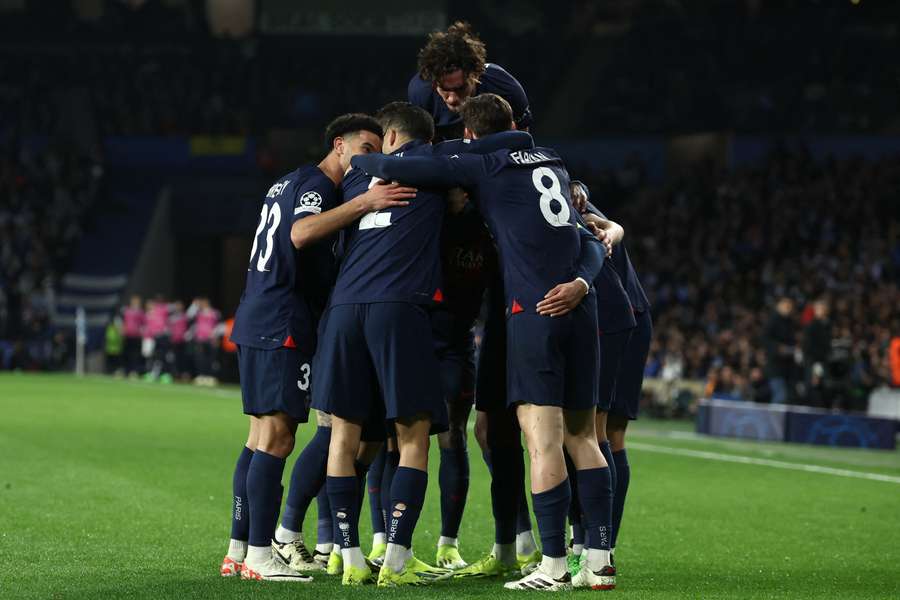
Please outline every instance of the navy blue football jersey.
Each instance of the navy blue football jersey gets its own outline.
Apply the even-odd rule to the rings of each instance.
[[[414,156],[392,157],[371,155],[354,157],[353,164],[371,174],[416,185],[466,188],[472,195],[497,244],[505,288],[507,307],[511,313],[535,312],[535,305],[556,285],[581,277],[590,283],[595,279],[603,264],[603,245],[580,224],[580,220],[571,203],[568,174],[562,160],[553,149],[539,147],[528,150],[502,150],[483,156],[464,154],[450,156]]]
[[[310,351],[315,349],[315,333],[323,295],[331,287],[334,268],[334,261],[329,242],[325,241],[299,252],[293,245],[290,234],[293,223],[302,218],[330,209],[337,204],[338,194],[334,183],[317,166],[307,165],[287,174],[270,187],[263,202],[252,246],[245,287],[235,318],[231,339],[239,345],[268,349],[294,344],[298,347]]]
[[[523,130],[532,126],[532,116],[527,96],[521,84],[508,72],[497,64],[487,63],[485,70],[476,86],[475,95],[483,93],[494,93],[504,98],[510,105],[513,111],[514,120],[518,129]],[[461,118],[458,113],[450,110],[434,88],[432,82],[424,80],[417,74],[412,77],[408,85],[408,99],[410,103],[422,108],[431,114],[438,129],[461,124]]]
[[[593,283],[597,296],[598,327],[601,333],[614,333],[634,328],[636,325],[636,321],[629,298],[616,271],[613,267],[610,260],[606,260],[600,272]]]
[[[613,247],[613,251],[609,261],[619,277],[631,304],[633,311],[641,313],[650,309],[650,303],[640,283],[639,279],[631,261],[624,241]],[[590,212],[605,219],[607,218],[598,208],[589,202],[587,207]],[[589,188],[579,181],[586,194],[590,195]]]
[[[344,254],[330,302],[330,306],[355,303],[402,302],[425,304],[440,298],[440,233],[445,211],[444,191],[421,187],[408,205],[369,213],[344,230]],[[353,168],[344,178],[342,186],[344,200],[348,201],[366,192],[377,181],[361,170]],[[395,155],[432,155],[432,144],[414,140],[397,150]]]

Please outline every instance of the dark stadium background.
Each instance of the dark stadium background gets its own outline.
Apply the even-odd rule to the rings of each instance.
[[[572,173],[589,184],[598,202],[627,229],[633,259],[653,303],[657,332],[647,373],[655,381],[688,380],[695,383],[672,393],[659,412],[685,415],[702,393],[768,402],[767,324],[778,296],[795,300],[789,331],[800,347],[815,298],[829,303],[828,343],[835,347],[832,391],[808,399],[808,369],[801,358],[790,366],[793,400],[863,409],[870,390],[900,382],[900,366],[889,359],[891,340],[900,335],[898,316],[900,144],[900,5],[890,2],[813,1],[417,2],[412,0],[307,2],[102,1],[49,2],[6,0],[0,4],[0,369],[72,369],[76,308],[85,306],[88,326],[88,370],[103,369],[104,327],[132,294],[186,302],[206,296],[226,319],[237,306],[259,197],[275,177],[322,153],[320,130],[333,115],[352,110],[373,111],[386,102],[403,97],[425,34],[458,19],[469,20],[487,43],[489,58],[521,79],[531,100],[537,141],[560,148]]]

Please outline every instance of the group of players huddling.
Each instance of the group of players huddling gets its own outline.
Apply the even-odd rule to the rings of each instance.
[[[615,585],[614,551],[630,476],[624,441],[628,420],[635,418],[651,332],[650,309],[622,241],[624,231],[589,203],[587,187],[571,179],[555,150],[536,146],[528,131],[532,119],[523,86],[501,67],[486,62],[485,46],[464,23],[430,35],[409,88],[409,102],[390,102],[373,117],[351,113],[334,119],[325,132],[328,153],[318,165],[305,165],[279,179],[266,193],[252,247],[246,283],[231,337],[237,343],[244,411],[250,418],[250,431],[234,470],[231,542],[220,574],[258,580],[309,582],[315,570],[342,576],[343,585],[420,585],[451,578],[518,576],[504,587],[516,590],[612,589]],[[458,534],[468,491],[467,425],[474,398],[477,413],[475,432],[490,473],[496,544],[485,557],[467,565],[458,551]],[[427,492],[429,437],[435,433],[440,447],[441,532],[434,567],[414,557],[411,541]],[[293,450],[297,424],[307,422],[310,406],[316,410],[318,429],[296,461],[283,511],[281,482],[286,458]],[[370,554],[362,554],[358,526],[367,481],[374,537]],[[313,552],[305,546],[301,525],[314,498],[318,504],[318,536]],[[532,504],[542,545],[537,549],[526,497],[522,432],[530,455]],[[482,312],[486,321],[476,369],[473,327]],[[566,546],[566,519],[571,524],[571,547]]]

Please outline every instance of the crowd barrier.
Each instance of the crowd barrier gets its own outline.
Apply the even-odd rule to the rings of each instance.
[[[705,399],[699,402],[696,424],[697,432],[714,436],[835,446],[880,449],[895,449],[898,421],[892,419],[861,414],[839,413],[801,406],[757,404],[751,402]]]

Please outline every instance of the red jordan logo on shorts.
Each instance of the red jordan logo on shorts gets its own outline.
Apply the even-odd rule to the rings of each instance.
[[[290,348],[295,348],[297,347],[291,335],[289,335],[285,341],[283,345],[283,347]]]
[[[435,292],[432,298],[434,302],[443,302],[443,296],[442,292],[440,288],[438,288]]]

